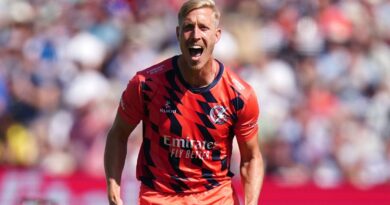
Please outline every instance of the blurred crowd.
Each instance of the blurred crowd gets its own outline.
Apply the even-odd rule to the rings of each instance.
[[[331,187],[346,182],[365,187],[390,182],[390,0],[215,0],[222,11],[222,38],[214,51],[217,58],[233,69],[253,86],[257,93],[261,111],[259,140],[266,163],[266,176],[288,185],[296,185],[312,182],[320,186]],[[36,169],[52,175],[67,175],[79,171],[100,177],[104,175],[102,163],[105,138],[115,115],[121,93],[132,75],[142,69],[180,52],[176,38],[177,12],[183,0],[0,0],[0,167],[20,167]],[[128,160],[125,173],[134,176],[136,158],[141,139],[138,129],[129,139]],[[234,163],[233,172],[238,173],[238,163]],[[239,152],[235,149],[235,161]]]

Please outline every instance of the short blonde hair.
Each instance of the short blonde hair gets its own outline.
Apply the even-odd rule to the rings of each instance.
[[[191,12],[193,10],[201,8],[211,8],[214,14],[215,26],[218,26],[220,18],[220,13],[213,0],[189,0],[183,4],[179,11],[178,16],[178,22],[180,27],[183,22],[183,21],[187,14]]]

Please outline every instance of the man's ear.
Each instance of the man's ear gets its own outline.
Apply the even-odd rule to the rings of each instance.
[[[176,28],[176,35],[177,39],[179,39],[180,29],[180,28],[178,25]]]
[[[216,42],[218,42],[220,40],[222,32],[222,29],[221,28],[217,28],[216,33]]]

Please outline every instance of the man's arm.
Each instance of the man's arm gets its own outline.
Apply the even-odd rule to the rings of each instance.
[[[261,155],[257,137],[253,137],[249,140],[244,142],[238,142],[241,157],[240,168],[241,180],[243,185],[245,196],[245,205],[257,205],[262,184],[264,175],[264,167],[263,160]]]
[[[132,131],[135,129],[136,125],[129,125],[117,114],[112,127],[109,132],[107,137],[105,150],[104,157],[104,163],[106,178],[108,197],[110,205],[122,205],[123,203],[120,197],[120,187],[121,177],[125,162],[127,151],[127,146],[128,138]]]

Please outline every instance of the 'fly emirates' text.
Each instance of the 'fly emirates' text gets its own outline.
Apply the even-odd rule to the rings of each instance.
[[[216,142],[207,141],[201,140],[196,140],[190,139],[187,137],[186,139],[174,138],[167,136],[163,136],[163,144],[170,147],[170,155],[171,157],[182,158],[188,158],[192,159],[196,158],[203,159],[211,159],[211,150],[216,146]]]

